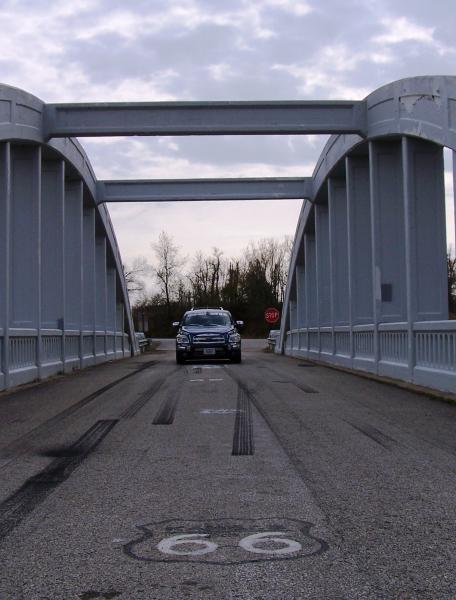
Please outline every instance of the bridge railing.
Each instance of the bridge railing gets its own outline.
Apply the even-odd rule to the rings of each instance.
[[[103,331],[78,331],[51,329],[46,330],[10,328],[6,337],[0,329],[0,388],[11,387],[64,372],[68,372],[111,359],[127,357],[131,355],[129,336],[125,332]]]
[[[382,323],[376,328],[373,324],[348,327],[297,328],[287,331],[285,337],[285,350],[286,354],[296,357],[327,362],[353,369],[362,370],[378,375],[408,381],[417,385],[450,390],[456,388],[456,321],[435,321],[415,322],[410,336],[407,323]],[[378,361],[376,357],[376,349],[378,353]]]

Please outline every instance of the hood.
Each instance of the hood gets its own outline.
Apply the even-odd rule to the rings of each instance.
[[[198,334],[225,334],[235,330],[232,324],[228,325],[220,326],[206,326],[190,325],[181,327],[182,332],[189,333],[193,335]]]

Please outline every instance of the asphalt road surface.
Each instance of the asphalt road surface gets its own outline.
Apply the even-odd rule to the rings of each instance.
[[[360,599],[456,599],[456,406],[303,361],[265,353],[263,343],[246,343],[242,365],[219,362],[176,365],[171,347],[163,343],[156,352],[86,370],[0,396],[0,600],[195,599],[201,600]]]

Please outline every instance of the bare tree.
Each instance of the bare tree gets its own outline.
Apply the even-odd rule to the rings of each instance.
[[[185,262],[185,258],[181,257],[179,252],[179,248],[174,242],[171,236],[162,230],[159,236],[157,242],[151,244],[154,251],[157,263],[153,270],[156,279],[159,284],[166,303],[168,314],[170,313],[170,304],[180,278],[180,270]]]
[[[124,275],[127,286],[128,293],[140,293],[145,291],[145,282],[143,281],[143,277],[151,273],[152,268],[145,257],[141,256],[134,258],[131,265],[123,265]]]
[[[220,249],[213,247],[211,256],[204,256],[201,251],[197,252],[194,257],[191,270],[187,277],[190,283],[194,305],[216,305],[220,304],[220,294],[223,281],[226,276],[226,270],[222,257],[223,253]]]
[[[285,236],[281,241],[274,238],[265,238],[258,241],[257,243],[251,242],[245,252],[245,258],[248,265],[257,264],[256,269],[262,269],[271,287],[272,292],[277,302],[282,302],[287,280],[288,268],[292,244],[291,236]]]

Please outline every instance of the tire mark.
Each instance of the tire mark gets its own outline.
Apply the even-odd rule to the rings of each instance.
[[[167,378],[167,375],[157,380],[152,387],[145,392],[141,394],[137,400],[133,404],[126,408],[124,412],[120,416],[121,419],[128,419],[134,417],[145,405],[149,401],[153,398],[160,389]]]
[[[306,393],[319,393],[318,390],[304,383],[302,383],[293,376],[288,376],[287,380],[280,379],[272,382],[273,383],[289,383],[300,389]],[[283,377],[283,372],[281,372],[269,365],[268,368],[269,373],[274,376]],[[304,366],[315,366],[310,364]]]
[[[153,423],[155,425],[169,425],[173,424],[180,396],[175,390],[171,390],[165,398],[158,410],[154,418]]]
[[[238,384],[238,392],[237,405],[233,438],[232,455],[239,456],[254,455],[253,423],[250,398],[244,387]]]
[[[25,441],[29,438],[37,436],[43,433],[50,428],[54,428],[58,424],[66,418],[72,415],[95,400],[100,396],[122,382],[155,365],[157,361],[151,361],[142,365],[137,369],[106,385],[93,392],[66,409],[42,423],[38,425],[8,445],[1,451],[0,455],[4,457],[9,457],[19,452],[24,452],[30,448]]]
[[[46,467],[36,475],[30,478],[15,492],[0,504],[0,541],[5,537],[15,528],[64,481],[68,479],[74,470],[78,468],[88,455],[93,451],[116,424],[118,420],[99,420],[73,444],[67,450],[66,455],[55,459]]]
[[[298,383],[294,381],[288,380],[274,380],[270,383],[289,384],[293,385],[302,391],[306,393],[319,393],[317,390],[311,387],[304,384]]]
[[[317,394],[319,393],[319,391],[311,387],[304,384],[293,382],[293,386],[294,385],[300,389],[302,391],[306,393]]]
[[[343,421],[373,441],[386,449],[391,450],[391,446],[398,444],[397,440],[394,439],[372,426],[367,424],[357,424],[347,420],[343,419]]]
[[[313,478],[307,470],[302,462],[298,457],[292,446],[287,440],[287,438],[282,437],[273,422],[271,418],[258,400],[254,393],[250,391],[240,379],[230,371],[229,372],[230,376],[238,383],[239,387],[243,389],[250,402],[258,412],[276,439],[276,440],[287,456],[291,464],[294,468],[297,474],[307,486],[311,481],[313,484]],[[295,415],[300,424],[301,420]]]

